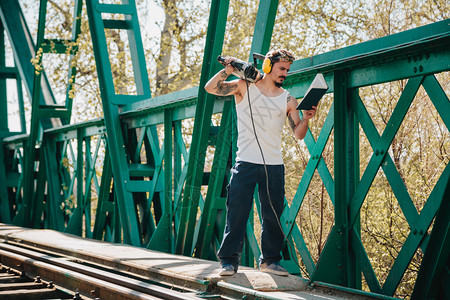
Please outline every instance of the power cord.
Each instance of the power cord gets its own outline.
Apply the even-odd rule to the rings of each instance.
[[[246,83],[247,94],[247,98],[249,107],[251,120],[255,138],[262,157],[265,174],[266,182],[266,191],[268,196],[269,204],[274,214],[280,229],[289,247],[290,252],[295,255],[295,251],[293,251],[292,246],[288,238],[284,232],[279,218],[274,207],[270,196],[269,185],[269,179],[266,161],[265,160],[264,154],[257,135],[254,121],[250,98],[249,93],[249,84],[247,78],[244,73],[244,79]],[[294,258],[294,261],[299,268],[305,275],[309,275],[300,264]]]

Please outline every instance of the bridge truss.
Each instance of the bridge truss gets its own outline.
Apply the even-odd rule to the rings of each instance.
[[[125,0],[123,4],[107,4],[94,0],[85,1],[94,51],[104,114],[103,118],[70,125],[72,102],[71,90],[77,70],[75,66],[70,66],[66,101],[62,105],[55,100],[43,69],[39,68],[43,56],[55,54],[73,56],[77,50],[75,42],[79,34],[83,0],[76,0],[73,11],[74,19],[72,38],[67,40],[44,38],[47,0],[41,0],[37,40],[34,46],[18,0],[2,0],[0,4],[1,28],[9,38],[15,58],[15,67],[5,67],[4,34],[0,40],[0,137],[2,141],[0,152],[0,222],[36,228],[49,228],[91,238],[213,260],[224,229],[225,189],[234,157],[236,129],[234,122],[233,98],[208,95],[202,87],[220,68],[215,59],[222,51],[229,3],[225,0],[212,0],[199,87],[156,97],[151,96],[135,2]],[[413,295],[416,299],[449,297],[449,229],[450,217],[448,213],[450,168],[447,163],[420,213],[416,208],[389,152],[390,147],[419,89],[425,90],[448,131],[450,127],[450,102],[436,75],[450,70],[450,36],[449,19],[439,22],[371,41],[295,61],[285,85],[294,97],[301,99],[315,74],[323,73],[334,99],[317,140],[309,131],[305,140],[310,157],[294,198],[285,208],[281,222],[285,233],[294,249],[286,247],[282,262],[290,272],[332,285],[361,289],[362,275],[371,292],[389,296],[394,294],[411,260],[420,248],[424,255]],[[382,169],[410,228],[409,232],[383,284],[376,275],[361,239],[359,215],[375,177]],[[315,171],[319,174],[334,207],[334,225],[318,261],[314,260],[296,221]],[[359,93],[361,88],[399,80],[408,80],[384,132],[379,133]],[[118,94],[115,90],[105,30],[119,30],[127,33],[136,90],[135,94]],[[269,49],[278,3],[274,0],[260,0],[251,52],[266,53]],[[22,91],[18,88],[18,103],[21,113],[21,133],[8,130],[6,79],[15,79],[19,88],[23,84],[32,104],[31,118],[27,134]],[[250,219],[242,263],[251,266],[260,251]],[[359,138],[360,127],[374,151],[364,172],[360,175]],[[182,137],[182,121],[194,118],[194,130],[189,142]],[[324,161],[322,153],[331,140],[335,158],[332,170]],[[210,171],[205,168],[206,153],[214,148],[214,158]],[[212,126],[211,117],[220,113],[220,125]],[[303,275],[297,261],[299,257],[304,268]]]

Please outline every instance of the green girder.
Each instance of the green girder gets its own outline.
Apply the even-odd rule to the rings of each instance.
[[[86,4],[98,75],[104,118],[69,125],[72,103],[69,96],[63,106],[43,96],[41,90],[46,86],[45,73],[34,74],[34,69],[29,62],[34,55],[27,44],[28,28],[16,26],[23,15],[16,0],[1,0],[0,4],[1,28],[8,34],[15,56],[15,67],[4,67],[4,40],[0,39],[0,136],[2,142],[0,152],[0,221],[38,228],[50,228],[100,240],[120,242],[165,252],[214,260],[221,241],[225,222],[226,185],[235,156],[237,133],[233,98],[208,95],[203,86],[222,67],[214,60],[222,51],[229,1],[212,0],[199,87],[156,97],[151,96],[135,3],[129,0],[126,4],[102,4],[95,0],[87,0]],[[284,249],[282,264],[292,273],[308,277],[313,281],[361,289],[362,274],[371,292],[388,296],[394,294],[411,260],[420,247],[425,254],[424,262],[429,261],[429,267],[421,266],[413,296],[431,298],[448,293],[448,264],[449,218],[442,213],[448,206],[448,185],[450,168],[447,164],[419,214],[416,209],[388,150],[400,127],[419,88],[426,91],[448,131],[450,127],[450,104],[446,93],[434,75],[450,71],[450,31],[447,20],[436,23],[371,41],[295,61],[284,85],[295,98],[302,98],[316,72],[323,73],[333,96],[333,102],[317,140],[309,130],[304,140],[310,157],[291,204],[287,203],[280,222],[291,246]],[[411,229],[384,283],[380,284],[362,243],[360,229],[360,210],[379,170],[383,172]],[[334,207],[334,225],[318,261],[314,262],[307,244],[296,221],[315,173],[319,174]],[[116,94],[105,34],[106,30],[127,30],[136,88],[136,95]],[[358,92],[360,88],[404,79],[408,81],[384,131],[378,132]],[[19,86],[23,82],[32,101],[31,130],[29,134],[10,132],[7,126],[6,78],[16,80]],[[261,0],[250,52],[265,53],[269,50],[278,1]],[[260,253],[251,215],[248,225],[242,263],[251,267]],[[66,50],[61,42],[53,41],[56,47],[51,50],[43,36],[46,0],[41,3],[37,48],[33,44],[32,49],[62,53]],[[373,151],[366,169],[360,175],[359,128],[363,130]],[[334,141],[333,172],[324,161],[322,155],[332,136]],[[182,132],[183,120],[194,119],[193,135],[188,143],[184,140]],[[215,149],[211,170],[204,170],[208,149]],[[25,127],[23,100],[19,92],[19,102],[23,132]],[[102,13],[123,15],[123,20],[103,19]],[[212,126],[211,117],[221,113],[220,126]],[[82,1],[75,1],[74,15],[81,14]],[[72,39],[76,39],[80,31],[79,23],[75,23]],[[59,120],[61,126],[51,126],[49,116]],[[304,272],[299,269],[296,252],[305,267]],[[69,78],[76,73],[76,68],[71,68]]]

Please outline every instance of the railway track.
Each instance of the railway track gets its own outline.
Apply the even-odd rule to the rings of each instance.
[[[1,241],[0,246],[0,299],[41,299],[100,299],[104,300],[125,299],[171,299],[178,300],[201,299],[225,299],[218,295],[210,295],[198,294],[193,290],[185,287],[172,285],[166,286],[160,282],[154,281],[150,278],[144,278],[108,267],[83,261],[77,258],[50,252],[45,250],[32,248],[28,246],[9,241]]]
[[[297,299],[310,300],[352,300],[394,299],[389,297],[372,294],[363,291],[351,290],[318,282],[309,285],[300,277],[292,275],[286,277],[268,274],[255,269],[243,266],[234,276],[220,277],[217,272],[219,266],[217,262],[171,254],[120,244],[97,241],[49,230],[28,229],[0,223],[0,300],[71,299],[127,300],[132,299],[201,299],[230,300],[234,299],[261,300]]]

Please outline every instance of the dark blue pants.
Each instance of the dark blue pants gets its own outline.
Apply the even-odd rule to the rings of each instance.
[[[284,188],[285,184],[284,175],[284,165],[267,165],[270,198],[273,208],[271,207],[267,193],[264,165],[245,162],[237,162],[231,170],[232,176],[229,184],[227,187],[228,192],[226,205],[227,211],[226,225],[223,240],[220,248],[218,254],[222,265],[227,264],[233,265],[236,271],[238,269],[240,254],[242,253],[246,227],[253,202],[253,197],[256,185],[258,183],[258,191],[261,209],[262,222],[261,245],[261,256],[259,262],[262,263],[266,262],[269,264],[282,260],[280,254],[284,239],[284,236],[278,222],[284,206]]]

